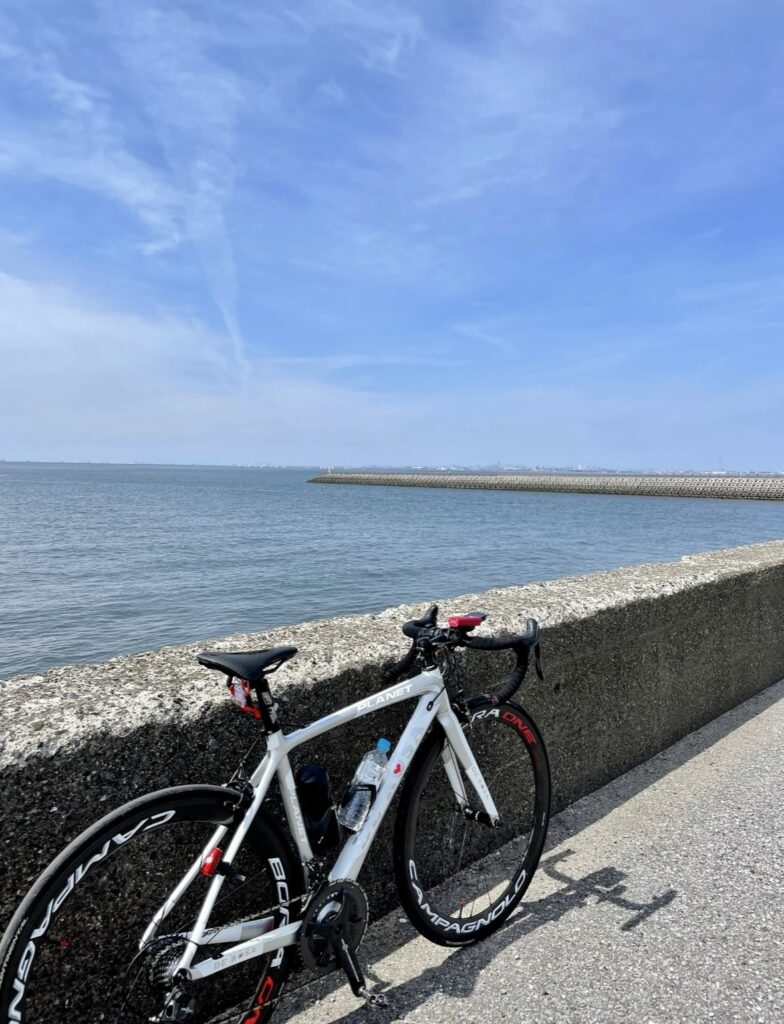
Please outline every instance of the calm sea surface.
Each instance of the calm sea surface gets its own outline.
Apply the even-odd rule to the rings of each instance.
[[[0,679],[63,664],[94,661],[122,653],[345,613],[374,611],[403,601],[424,600],[648,561],[674,559],[686,553],[784,537],[784,503],[436,489],[307,485],[308,471],[217,468],[0,464]]]

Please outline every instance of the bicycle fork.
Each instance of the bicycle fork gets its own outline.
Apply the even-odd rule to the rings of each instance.
[[[445,771],[453,791],[456,802],[465,817],[493,827],[499,825],[499,816],[496,806],[464,733],[457,718],[449,707],[448,714],[438,714],[438,720],[445,732],[446,740],[441,756]],[[460,768],[461,766],[482,804],[482,810],[475,810],[471,805]]]

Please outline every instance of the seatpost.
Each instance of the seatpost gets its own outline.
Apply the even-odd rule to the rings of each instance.
[[[259,709],[260,709],[263,726],[266,732],[271,733],[280,731],[281,727],[278,715],[278,704],[274,702],[266,676],[262,680],[256,687],[256,691]]]

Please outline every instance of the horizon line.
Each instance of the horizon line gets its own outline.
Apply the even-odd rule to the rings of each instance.
[[[89,460],[13,459],[0,458],[0,465],[19,466],[31,465],[40,466],[74,466],[158,468],[208,468],[286,470],[348,471],[469,472],[483,472],[499,474],[506,472],[532,473],[571,473],[621,475],[720,476],[784,476],[784,470],[674,469],[615,469],[607,467],[575,466],[533,466],[488,464],[459,466],[455,465],[367,464],[360,465],[303,463],[226,463],[123,461]]]

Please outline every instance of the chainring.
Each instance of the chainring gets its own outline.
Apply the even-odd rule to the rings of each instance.
[[[368,914],[368,905],[366,895],[359,885],[352,881],[339,879],[325,883],[309,902],[302,919],[299,947],[303,962],[308,969],[318,975],[330,973],[340,965],[324,932],[325,926],[333,931],[355,952],[358,948],[366,930]]]

